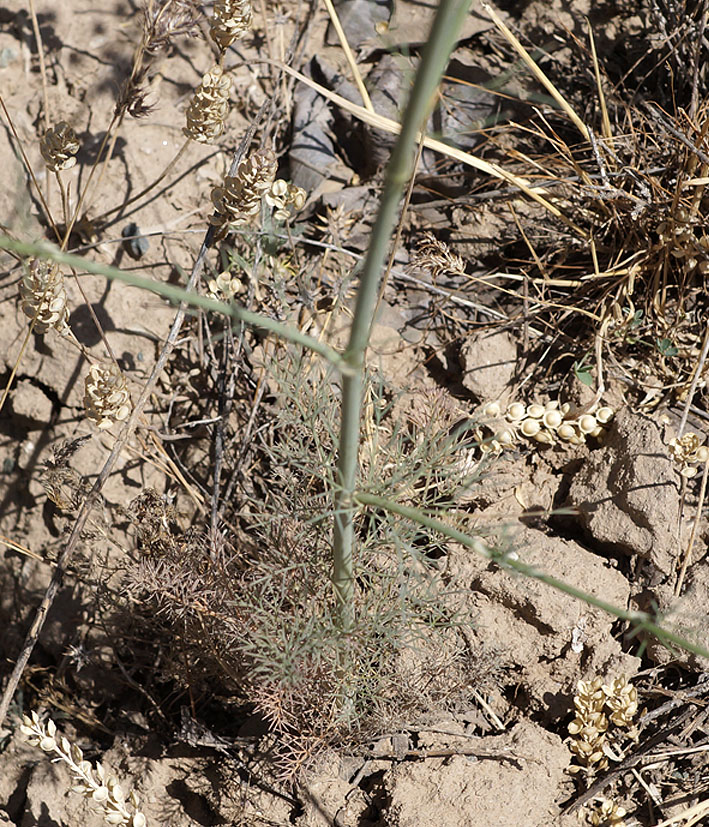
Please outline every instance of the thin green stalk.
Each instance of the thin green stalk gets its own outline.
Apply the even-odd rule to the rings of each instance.
[[[354,618],[353,540],[354,493],[358,457],[364,359],[375,309],[380,278],[405,185],[413,172],[414,150],[418,133],[425,119],[468,9],[470,0],[441,0],[420,64],[403,118],[401,129],[386,171],[382,193],[361,277],[349,342],[343,358],[350,371],[343,377],[340,432],[333,540],[333,582],[337,598],[340,626],[346,632],[352,629]]]
[[[273,333],[283,339],[305,347],[319,354],[344,374],[349,371],[349,367],[339,353],[325,343],[307,335],[294,328],[235,305],[226,304],[185,290],[176,286],[162,283],[126,272],[64,252],[46,243],[27,243],[17,241],[7,236],[0,235],[0,249],[6,249],[27,256],[51,260],[71,267],[78,271],[101,275],[160,295],[177,303],[182,302],[205,310],[224,314],[255,328],[269,333]]]
[[[427,527],[489,559],[496,561],[502,568],[511,569],[527,577],[533,578],[622,620],[628,621],[634,628],[636,634],[643,631],[652,635],[669,648],[672,645],[703,657],[709,657],[709,650],[667,629],[652,621],[647,613],[620,608],[600,599],[593,595],[543,572],[532,566],[494,549],[479,538],[468,535],[415,508],[404,506],[389,499],[361,492],[357,492],[354,498],[357,504],[372,506],[395,513],[423,526]]]

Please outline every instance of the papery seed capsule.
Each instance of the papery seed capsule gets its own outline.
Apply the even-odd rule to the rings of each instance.
[[[597,421],[595,417],[589,414],[585,414],[579,418],[578,423],[579,428],[582,433],[588,434],[592,432],[597,426]]]
[[[557,434],[559,438],[565,441],[571,441],[576,434],[576,429],[572,424],[568,423],[562,423],[557,430]]]
[[[613,417],[614,413],[613,409],[607,406],[603,406],[596,411],[595,416],[596,420],[601,423],[604,424],[608,423]]]
[[[492,402],[485,405],[482,412],[484,416],[492,418],[499,416],[501,412],[501,407],[499,402]]]
[[[698,462],[706,462],[709,458],[709,447],[705,446],[700,446],[696,451],[696,457]]]
[[[506,415],[508,419],[515,422],[521,420],[525,415],[525,406],[519,402],[515,402],[510,404],[507,409]]]
[[[528,406],[526,410],[527,416],[536,419],[541,419],[545,412],[544,406],[534,403]]]
[[[508,429],[506,429],[496,434],[496,438],[503,447],[511,446],[514,442],[514,437],[513,433]]]
[[[543,444],[550,445],[554,443],[554,437],[549,431],[541,430],[533,436],[534,440],[538,442]]]
[[[557,410],[560,408],[560,404],[558,400],[550,400],[544,406],[546,411]]]
[[[593,430],[594,431],[589,432],[589,436],[594,438],[598,438],[604,434],[605,430],[601,425],[597,425]]]
[[[698,469],[693,466],[686,466],[680,470],[680,474],[686,479],[690,479],[696,476]]]
[[[533,437],[540,431],[541,427],[539,420],[530,418],[523,420],[520,426],[520,429],[523,434],[528,437]]]
[[[546,427],[553,430],[557,429],[563,420],[563,418],[559,410],[547,410],[543,417],[542,421]]]

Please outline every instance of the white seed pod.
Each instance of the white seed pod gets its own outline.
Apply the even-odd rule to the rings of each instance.
[[[605,433],[605,429],[601,425],[597,425],[595,429],[588,434],[595,439],[600,437]]]
[[[703,463],[709,460],[709,446],[700,446],[696,451],[696,457],[697,461]]]
[[[576,435],[576,428],[572,424],[568,422],[563,422],[557,430],[557,434],[559,438],[565,441],[571,441]]]
[[[482,411],[483,415],[487,417],[492,418],[499,416],[501,412],[501,407],[499,402],[491,402],[484,406]]]
[[[554,443],[554,437],[551,432],[545,430],[541,430],[533,436],[534,440],[542,444],[550,445]]]
[[[680,471],[680,475],[687,479],[690,479],[696,476],[698,469],[694,466],[684,466]]]
[[[602,424],[608,423],[612,418],[614,414],[613,409],[607,406],[602,406],[596,411],[595,416],[596,420]]]
[[[567,402],[561,405],[560,409],[563,416],[566,417],[569,413],[571,408],[570,404]]]
[[[558,400],[550,400],[544,406],[546,411],[557,410],[560,408],[560,404]]]
[[[546,411],[542,419],[544,425],[551,430],[556,430],[561,425],[563,418],[560,411],[554,409]]]
[[[580,445],[585,443],[584,435],[576,433],[569,440],[570,443],[574,445]]]
[[[504,447],[508,447],[514,444],[514,436],[513,432],[509,429],[505,429],[500,432],[496,434],[495,439]]]
[[[525,407],[522,403],[516,402],[510,404],[507,409],[506,414],[508,420],[515,422],[519,421],[524,418],[525,414]]]
[[[581,432],[585,434],[589,434],[596,428],[598,424],[596,418],[589,414],[584,414],[579,418],[578,422],[578,426]]]
[[[544,406],[534,403],[532,403],[527,407],[526,412],[528,417],[535,419],[540,419],[544,416],[545,410]]]
[[[527,418],[521,422],[520,429],[523,434],[528,437],[534,437],[541,429],[541,422],[537,419]]]

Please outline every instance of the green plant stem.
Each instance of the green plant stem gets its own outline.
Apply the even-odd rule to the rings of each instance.
[[[669,648],[675,646],[702,657],[709,657],[709,650],[667,629],[652,621],[647,613],[620,608],[600,599],[593,595],[543,572],[538,569],[493,548],[479,538],[468,535],[417,509],[399,504],[389,499],[358,491],[354,497],[356,503],[388,510],[433,530],[454,541],[499,564],[501,568],[513,570],[526,577],[533,578],[622,620],[628,621],[634,628],[635,634],[645,632],[653,636]]]
[[[358,460],[362,387],[365,356],[375,309],[380,279],[404,188],[413,170],[415,145],[418,133],[429,111],[432,98],[437,88],[469,6],[470,0],[441,0],[421,60],[402,122],[401,129],[386,170],[382,193],[360,281],[349,342],[343,358],[350,371],[343,376],[340,431],[333,539],[333,582],[337,599],[340,626],[344,632],[350,631],[354,622],[353,524],[355,483]]]
[[[158,294],[177,303],[184,302],[189,305],[209,311],[221,313],[262,331],[275,334],[281,338],[307,348],[319,354],[344,374],[350,369],[341,355],[327,344],[305,334],[294,328],[235,305],[226,304],[185,290],[176,286],[162,283],[126,272],[64,252],[46,243],[30,243],[20,242],[4,235],[0,235],[0,249],[6,249],[27,256],[51,260],[61,264],[65,264],[79,271],[100,275]]]

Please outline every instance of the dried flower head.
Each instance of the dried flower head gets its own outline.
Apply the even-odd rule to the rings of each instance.
[[[225,51],[234,41],[243,37],[252,25],[252,8],[250,0],[216,0],[214,6],[214,15],[210,24],[210,35],[221,51]]]
[[[244,290],[244,284],[238,277],[234,277],[229,271],[224,271],[217,275],[216,279],[210,280],[208,284],[210,297],[214,298],[220,301],[226,300],[231,301],[237,295]]]
[[[701,463],[706,462],[709,458],[709,447],[701,444],[699,436],[692,432],[686,432],[680,439],[674,438],[669,441],[669,452],[671,457],[679,467],[681,475],[687,478],[695,476],[697,472],[697,465]]]
[[[226,236],[230,224],[243,224],[259,214],[262,196],[269,190],[275,178],[277,163],[275,155],[271,149],[259,149],[239,165],[236,175],[225,177],[223,185],[212,190],[211,196],[216,212],[209,220],[217,229],[217,239]]]
[[[274,217],[278,220],[284,221],[290,217],[291,213],[289,208],[292,207],[294,211],[299,211],[304,205],[307,197],[305,190],[293,184],[282,179],[277,179],[271,185],[264,195],[264,199],[268,205],[274,209]]]
[[[196,36],[199,31],[197,25],[202,13],[200,6],[195,0],[164,0],[156,3],[151,0],[144,5],[143,12],[143,48],[149,55],[154,56],[166,51],[174,37],[183,35]]]
[[[624,818],[626,814],[626,810],[614,801],[609,799],[601,799],[598,804],[594,805],[589,814],[589,821],[592,827],[625,827],[625,823]]]
[[[56,263],[32,258],[20,284],[21,304],[24,314],[34,321],[34,332],[42,334],[53,328],[63,335],[69,334],[67,301],[62,272]]]
[[[186,113],[187,126],[183,130],[184,134],[196,141],[203,143],[210,143],[220,136],[224,130],[224,121],[227,115],[229,106],[230,80],[219,65],[215,65],[210,71],[205,74],[199,87],[196,91]]]
[[[75,783],[71,791],[81,794],[99,807],[103,812],[107,823],[113,825],[123,825],[127,827],[146,827],[147,821],[143,813],[138,810],[139,802],[137,795],[133,790],[127,797],[117,779],[107,775],[100,761],[94,766],[84,759],[82,750],[65,737],[58,735],[55,723],[50,719],[44,724],[40,722],[38,714],[33,710],[31,716],[24,715],[20,730],[32,746],[39,747],[42,751],[53,754],[70,767]]]
[[[125,420],[130,412],[130,399],[125,378],[119,368],[114,364],[103,366],[93,363],[85,380],[84,406],[88,417],[93,419],[99,429],[108,429],[116,422]]]
[[[55,127],[47,129],[40,142],[40,151],[48,169],[53,172],[69,169],[76,164],[76,154],[81,146],[72,127],[65,121],[60,121]]]
[[[437,238],[432,232],[426,231],[419,240],[410,264],[411,269],[422,269],[429,270],[435,278],[443,274],[453,274],[464,275],[466,270],[464,261],[459,255],[452,253],[447,244]]]

